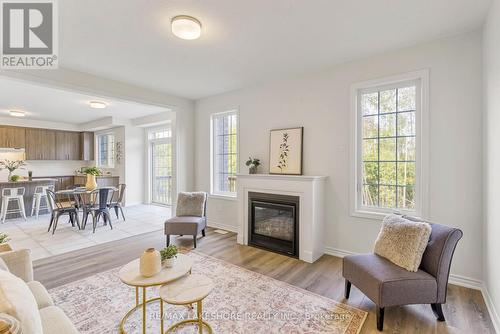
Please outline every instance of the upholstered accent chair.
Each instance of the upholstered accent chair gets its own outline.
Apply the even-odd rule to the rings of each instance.
[[[176,216],[169,219],[165,222],[164,229],[164,233],[166,237],[166,245],[170,246],[170,235],[192,235],[195,249],[197,246],[197,235],[201,232],[203,237],[205,236],[207,199],[207,193],[203,192],[182,192],[178,194],[176,210]]]
[[[406,270],[375,254],[367,254],[346,256],[343,260],[343,276],[345,280],[345,299],[349,298],[352,283],[377,305],[377,327],[378,331],[383,331],[384,313],[385,307],[415,304],[430,304],[432,309],[438,321],[445,321],[442,306],[446,301],[448,281],[452,258],[457,244],[464,234],[461,230],[438,224],[431,224],[432,232],[418,271],[412,272]]]

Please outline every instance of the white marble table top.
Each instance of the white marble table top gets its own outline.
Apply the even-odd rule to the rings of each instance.
[[[166,302],[170,304],[184,305],[196,302],[206,297],[212,290],[214,286],[212,280],[206,276],[198,274],[192,274],[184,277],[160,288],[160,297]]]
[[[175,264],[172,268],[168,268],[164,267],[159,273],[151,277],[145,277],[140,274],[139,265],[139,259],[130,262],[120,269],[119,273],[119,277],[122,282],[130,286],[143,287],[160,285],[169,283],[187,274],[191,269],[193,264],[193,260],[184,254],[178,254]]]

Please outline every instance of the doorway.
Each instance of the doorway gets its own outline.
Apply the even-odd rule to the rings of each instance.
[[[149,154],[150,159],[149,163],[150,169],[150,199],[153,204],[172,206],[172,170],[173,161],[172,148],[172,131],[170,125],[166,125],[160,128],[156,128],[148,130],[148,140],[150,155]]]

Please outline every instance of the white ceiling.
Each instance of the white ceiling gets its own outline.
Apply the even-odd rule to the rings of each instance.
[[[174,0],[65,0],[59,1],[60,23],[60,65],[65,67],[194,99],[219,93],[274,79],[316,70],[348,60],[365,57],[377,53],[476,29],[482,24],[491,0]],[[194,41],[184,41],[173,36],[170,31],[170,18],[180,14],[193,15],[203,23],[202,38]]]
[[[21,110],[26,112],[26,119],[50,121],[77,124],[88,122],[110,116],[117,117],[123,119],[131,119],[163,112],[167,109],[156,106],[145,105],[95,96],[56,89],[20,81],[4,78],[0,78],[0,117],[5,116],[9,116],[9,110]],[[103,109],[93,109],[89,107],[88,103],[93,100],[102,101],[108,104],[107,108]]]

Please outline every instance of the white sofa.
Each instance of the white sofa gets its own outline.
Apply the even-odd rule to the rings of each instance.
[[[22,250],[10,251],[0,253],[0,293],[4,298],[0,298],[0,311],[15,317],[17,311],[17,316],[24,334],[77,334],[79,333],[70,320],[60,308],[56,306],[48,292],[41,283],[33,280],[33,268],[30,250],[24,249]],[[30,298],[11,298],[19,291],[33,295],[34,299]],[[22,280],[20,280],[5,272],[9,272]],[[30,301],[26,299],[30,299],[35,305],[29,306]],[[2,291],[10,287],[11,291]],[[22,324],[28,320],[31,324]],[[39,316],[32,313],[38,312]],[[9,302],[9,292],[11,297]],[[22,313],[22,317],[18,316]],[[14,288],[12,284],[16,285]]]

